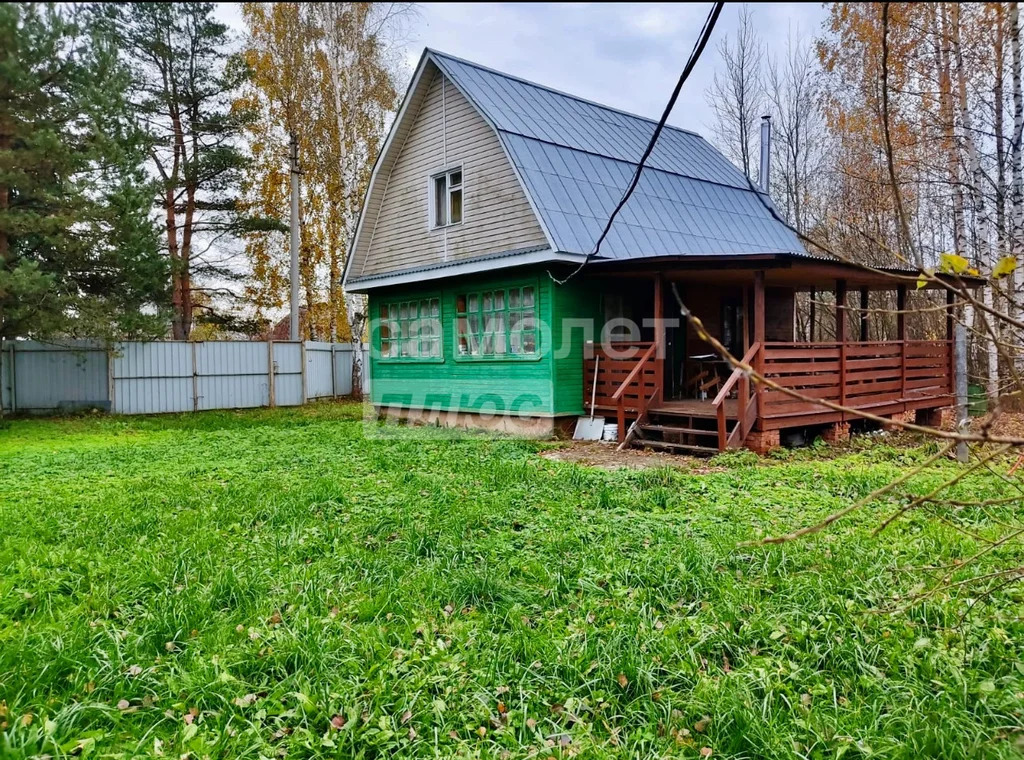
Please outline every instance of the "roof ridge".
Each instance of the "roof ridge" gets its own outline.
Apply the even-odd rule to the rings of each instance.
[[[425,51],[431,55],[449,59],[468,66],[564,97],[602,109],[646,122],[656,126],[658,122],[657,120],[592,100],[505,72],[453,55],[426,46]],[[706,142],[705,138],[699,132],[665,123],[664,128],[690,135]]]

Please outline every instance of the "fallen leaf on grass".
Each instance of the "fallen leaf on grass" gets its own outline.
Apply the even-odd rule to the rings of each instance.
[[[620,673],[617,677],[617,680],[621,688],[626,688],[629,683],[629,679],[624,673]]]
[[[700,749],[700,755],[705,758],[711,757],[714,751],[709,747],[706,746]]]
[[[711,720],[710,716],[703,716],[694,726],[694,730],[699,733],[704,733],[707,729],[710,724]]]
[[[121,712],[128,710],[131,706],[129,700],[122,699],[117,703],[117,707]]]
[[[333,716],[330,721],[332,728],[336,729],[340,729],[344,727],[347,721],[346,717],[342,714],[338,713]]]
[[[412,717],[411,711],[406,710],[402,715],[400,720],[402,724],[407,723]]]
[[[139,665],[135,664],[129,667],[127,671],[129,676],[137,676],[142,673],[142,669]]]

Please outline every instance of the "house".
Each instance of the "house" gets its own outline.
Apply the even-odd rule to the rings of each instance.
[[[632,434],[647,446],[680,451],[714,451],[745,445],[760,451],[779,444],[781,431],[812,427],[842,436],[848,414],[820,402],[867,409],[881,416],[916,415],[930,420],[951,401],[952,335],[925,341],[907,340],[902,316],[897,341],[867,341],[867,311],[861,311],[861,339],[851,340],[840,308],[833,342],[801,342],[793,325],[797,291],[833,292],[843,306],[851,289],[866,302],[869,289],[897,290],[902,304],[915,280],[809,255],[765,195],[700,135],[670,126],[663,131],[638,185],[595,256],[592,251],[653,133],[655,122],[426,49],[375,166],[344,277],[347,290],[369,294],[372,401],[381,411],[417,420],[544,434],[592,410],[618,422],[620,439]],[[709,335],[782,388],[792,389],[815,401],[794,399],[782,390],[752,384],[721,358]],[[680,316],[680,302],[702,321],[706,335]]]

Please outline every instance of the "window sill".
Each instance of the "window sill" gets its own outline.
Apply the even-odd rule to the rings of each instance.
[[[457,355],[452,358],[457,362],[474,363],[480,362],[485,363],[507,363],[536,362],[541,360],[543,356],[539,351],[538,353],[525,355],[513,355],[509,354],[503,355]]]
[[[453,228],[457,228],[462,226],[463,222],[461,221],[456,223],[451,223],[443,225],[433,225],[430,227],[430,231],[438,231]]]
[[[373,359],[377,362],[385,364],[442,364],[446,361],[444,357],[381,357],[379,356]]]

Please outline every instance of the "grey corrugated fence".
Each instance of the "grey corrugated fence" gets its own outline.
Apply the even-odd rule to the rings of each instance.
[[[11,341],[0,344],[0,401],[5,412],[41,414],[95,408],[122,414],[141,414],[271,406],[293,406],[318,398],[350,396],[353,345],[322,342],[240,342],[220,341],[198,342],[119,342],[108,346],[95,341],[62,341],[58,343]],[[369,389],[368,364],[364,351],[363,392]]]

